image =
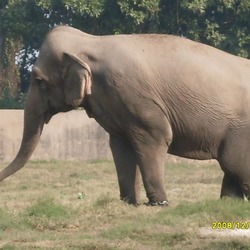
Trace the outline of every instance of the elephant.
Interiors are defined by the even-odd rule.
[[[95,36],[69,26],[59,26],[52,29],[46,36],[32,70],[32,77],[24,110],[24,125],[22,141],[18,153],[12,162],[0,172],[0,181],[22,168],[29,159],[38,143],[44,124],[47,124],[54,115],[60,112],[66,112],[78,108],[83,108],[90,118],[94,118],[109,134],[109,142],[117,173],[121,200],[135,205],[139,204],[140,184],[142,179],[148,201],[147,206],[164,206],[169,204],[164,184],[164,165],[169,154],[191,159],[203,160],[216,159],[224,173],[220,197],[250,198],[250,61],[187,38],[163,34],[124,34]]]

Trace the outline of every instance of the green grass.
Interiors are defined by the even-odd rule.
[[[136,207],[120,202],[116,174],[113,162],[107,161],[98,161],[86,163],[75,161],[64,162],[58,161],[33,161],[28,163],[26,167],[0,184],[1,201],[0,210],[0,249],[152,249],[250,249],[250,240],[246,237],[237,236],[217,237],[216,234],[208,235],[201,234],[201,228],[212,229],[212,222],[244,222],[250,220],[250,203],[236,200],[218,200],[219,196],[222,174],[218,166],[214,163],[200,164],[189,162],[170,162],[166,167],[166,187],[170,202],[170,206],[166,208],[141,206]],[[141,202],[146,201],[145,193],[142,187],[141,196]],[[83,194],[79,199],[79,193]]]

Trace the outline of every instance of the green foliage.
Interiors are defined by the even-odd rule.
[[[144,32],[146,33],[154,31],[157,32],[158,16],[159,10],[160,12],[159,5],[160,1],[158,0],[123,0],[118,0],[117,2],[120,8],[121,13],[124,17],[124,31],[129,33],[134,32],[140,33]]]
[[[238,55],[249,57],[249,51],[250,47],[248,31],[250,27],[249,16],[250,18],[250,5],[248,1],[228,0],[218,0],[220,1],[212,0],[213,1],[204,0],[186,1],[182,0],[180,3],[180,22],[185,23],[187,32],[186,35],[191,38],[209,44]]]
[[[67,208],[57,204],[51,197],[45,197],[38,199],[36,203],[34,204],[29,208],[28,208],[26,212],[29,217],[38,217],[43,218],[41,217],[52,218],[56,218],[56,219],[60,218],[64,218],[69,216],[69,212],[67,209]]]
[[[56,25],[63,24],[68,24],[92,33],[99,34],[111,34],[116,32],[129,33],[156,32],[177,34],[181,34],[197,40],[219,46],[224,48],[231,38],[235,38],[233,44],[245,51],[249,43],[249,37],[248,33],[250,22],[249,24],[250,6],[249,1],[245,0],[240,1],[236,0],[192,0],[194,1],[182,0],[175,1],[169,0],[38,0],[34,1],[30,0],[19,0],[17,1],[9,1],[8,5],[2,10],[0,17],[0,28],[8,32],[11,36],[22,37],[24,41],[24,47],[29,48],[38,49],[45,35],[50,28]],[[229,49],[233,50],[233,45]],[[241,52],[237,50],[236,53]]]
[[[24,223],[33,229],[42,230],[57,230],[63,228],[67,226],[66,222],[69,217],[71,213],[70,209],[57,203],[53,198],[49,197],[43,197],[39,199],[32,206],[26,209],[23,219]]]
[[[12,87],[10,83],[7,85],[3,86],[2,91],[0,95],[0,108],[3,109],[23,109],[26,98],[26,94],[21,92],[17,93],[19,94],[15,96],[13,96],[12,91]]]

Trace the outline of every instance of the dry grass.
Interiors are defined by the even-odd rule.
[[[230,249],[250,249],[249,238],[241,236],[230,237],[224,236],[218,237],[214,234],[205,234],[200,231],[205,228],[211,229],[212,221],[247,221],[250,216],[249,204],[245,202],[225,200],[218,201],[222,176],[222,172],[215,163],[201,164],[182,162],[169,163],[166,167],[166,185],[170,202],[170,207],[164,208],[140,206],[136,207],[130,206],[120,201],[119,196],[117,180],[113,162],[104,161],[88,163],[82,163],[77,161],[63,162],[56,161],[48,162],[29,162],[24,169],[0,184],[1,199],[0,212],[0,249],[116,249]],[[146,200],[143,188],[142,190],[142,202]]]

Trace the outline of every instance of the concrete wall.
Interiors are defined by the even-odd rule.
[[[108,143],[108,135],[94,120],[87,117],[85,111],[81,110],[77,110],[66,113],[56,114],[47,125],[45,125],[40,141],[31,159],[42,159],[46,160],[55,159],[65,160],[74,159],[90,160],[103,159],[112,159],[112,158]],[[14,158],[19,148],[22,136],[23,124],[23,110],[0,110],[0,162],[9,162]]]

